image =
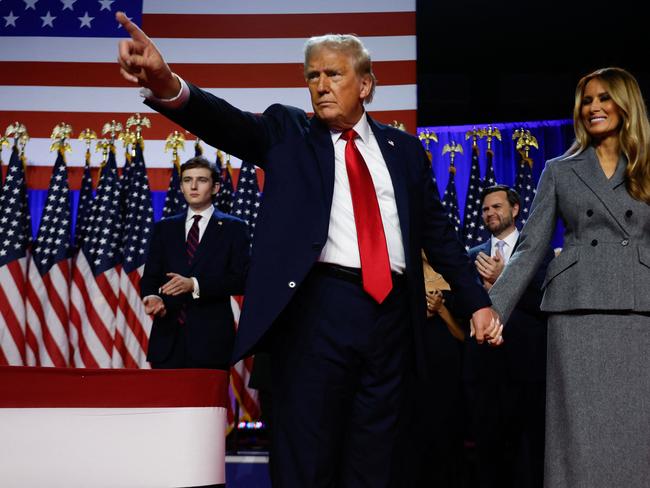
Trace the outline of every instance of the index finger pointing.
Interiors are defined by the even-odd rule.
[[[116,19],[122,26],[131,37],[133,40],[143,42],[148,42],[149,40],[148,36],[134,23],[128,18],[124,12],[118,10],[115,17]]]

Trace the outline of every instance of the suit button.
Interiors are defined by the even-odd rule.
[[[632,217],[633,213],[633,211],[631,210],[627,210],[625,214],[626,217],[628,218]]]
[[[319,250],[323,247],[322,246],[320,242],[313,242],[312,244],[312,248],[315,250]]]
[[[586,213],[588,217],[591,217],[593,215],[593,211],[592,209],[588,209]]]
[[[595,238],[594,240],[591,241],[591,245],[594,247],[597,246],[598,242]]]
[[[628,239],[624,239],[621,241],[621,245],[623,246],[627,246],[629,244],[629,240]]]
[[[288,287],[291,288],[295,288],[296,286],[296,285],[295,281],[292,281],[288,282]]]

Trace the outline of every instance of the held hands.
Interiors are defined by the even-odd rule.
[[[185,293],[191,293],[194,289],[194,283],[191,278],[187,278],[176,273],[167,273],[166,276],[172,278],[160,288],[160,292],[164,294],[174,296],[179,295]]]
[[[470,321],[470,336],[475,338],[480,345],[486,342],[491,346],[499,346],[504,343],[503,336],[503,327],[497,313],[491,307],[484,307],[474,312]]]
[[[128,81],[150,89],[156,97],[163,99],[174,98],[180,91],[180,83],[163,58],[160,52],[148,36],[135,24],[130,21],[123,12],[116,12],[116,19],[131,37],[130,39],[121,40],[118,45],[118,61],[121,75]]]
[[[497,253],[494,257],[489,256],[483,252],[480,252],[477,256],[475,263],[477,270],[483,280],[485,288],[489,289],[500,275],[505,265],[505,261],[502,254],[497,249]]]
[[[163,301],[159,296],[151,295],[144,298],[143,302],[145,309],[145,313],[146,313],[155,317],[164,317],[166,314],[166,309],[165,305]]]
[[[427,318],[431,317],[439,311],[441,306],[444,304],[444,300],[442,292],[439,290],[431,290],[425,293],[427,308],[426,314]]]

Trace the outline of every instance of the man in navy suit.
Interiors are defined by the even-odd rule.
[[[148,89],[147,104],[209,143],[265,169],[264,201],[258,217],[251,263],[233,361],[262,349],[270,350],[272,359],[274,484],[281,487],[389,487],[402,483],[402,411],[406,398],[406,378],[415,362],[422,366],[421,331],[426,319],[421,250],[454,287],[461,305],[473,318],[477,340],[501,344],[501,327],[492,313],[486,291],[474,281],[472,266],[435,195],[428,161],[420,142],[411,135],[378,123],[365,113],[364,103],[371,101],[376,82],[368,52],[355,35],[331,35],[310,39],[305,46],[304,72],[315,116],[294,107],[273,104],[262,115],[245,112],[185,81],[172,72],[151,40],[120,12],[116,18],[132,37],[119,43],[119,61],[123,77]]]
[[[249,263],[249,240],[247,227],[244,221],[222,213],[213,206],[212,200],[219,188],[218,172],[214,164],[201,157],[194,157],[181,166],[181,189],[188,205],[187,212],[162,220],[155,225],[141,283],[141,291],[146,312],[154,317],[147,357],[153,368],[203,368],[228,369],[233,349],[235,333],[230,296],[243,293],[246,273]]]
[[[511,315],[504,329],[504,346],[498,349],[487,348],[470,341],[466,343],[463,374],[476,443],[477,471],[481,487],[542,488],[543,477],[546,351],[546,317],[540,310],[543,281],[547,267],[553,257],[553,250],[549,247],[545,259]],[[469,250],[469,255],[474,261],[484,287],[489,290],[501,273],[518,244],[519,234],[515,223],[520,211],[520,198],[516,191],[505,185],[496,185],[484,189],[481,195],[483,222],[491,234],[490,240]]]

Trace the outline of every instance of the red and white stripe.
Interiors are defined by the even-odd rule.
[[[0,365],[26,365],[25,326],[25,312],[26,266],[27,258],[23,257],[0,267],[0,315]]]
[[[26,312],[27,342],[26,349],[28,366],[48,366],[65,367],[69,366],[71,361],[69,339],[69,315],[70,260],[64,260],[53,265],[51,269],[42,277],[36,266],[30,261],[28,268],[28,280],[26,284]]]
[[[128,274],[122,268],[120,275],[118,305],[116,316],[116,321],[112,368],[151,368],[146,359],[148,344],[148,338],[151,332],[152,320],[150,316],[145,313],[144,306],[140,294],[140,280],[145,266],[142,266]]]
[[[243,109],[258,113],[276,101],[312,111],[302,72],[302,48],[307,37],[332,32],[351,32],[359,35],[371,53],[374,68],[379,82],[375,99],[367,108],[379,120],[384,122],[401,121],[411,133],[416,131],[416,59],[415,0],[339,0],[324,2],[306,2],[293,0],[230,2],[214,2],[179,0],[144,0],[142,27],[155,41],[172,67],[178,74]],[[104,123],[113,119],[124,122],[134,112],[146,113],[152,123],[151,129],[145,129],[147,167],[158,171],[169,170],[172,154],[164,152],[164,139],[178,127],[142,104],[137,89],[122,79],[116,64],[117,38],[52,38],[4,37],[0,47],[0,93],[0,128],[16,120],[25,123],[31,136],[26,152],[30,168],[51,165],[49,136],[53,127],[62,121],[70,123],[77,132],[88,126],[99,133]],[[84,145],[73,137],[71,166],[83,166]],[[102,155],[94,152],[92,164],[98,166]],[[190,158],[193,149],[190,145],[180,156]],[[239,161],[233,160],[234,167],[239,167]]]
[[[247,421],[252,420],[260,419],[260,409],[257,390],[253,389],[248,386],[253,364],[253,357],[248,357],[237,362],[230,370],[230,383],[231,389],[240,406],[238,421],[243,420]],[[231,297],[231,305],[235,321],[235,327],[239,326],[238,325],[244,298],[240,296]]]
[[[119,296],[119,278],[120,268],[113,268],[95,277],[90,267],[83,250],[77,256],[72,271],[72,278],[70,294],[70,336],[73,353],[73,365],[77,367],[98,368],[111,368],[112,364],[116,318]]]

